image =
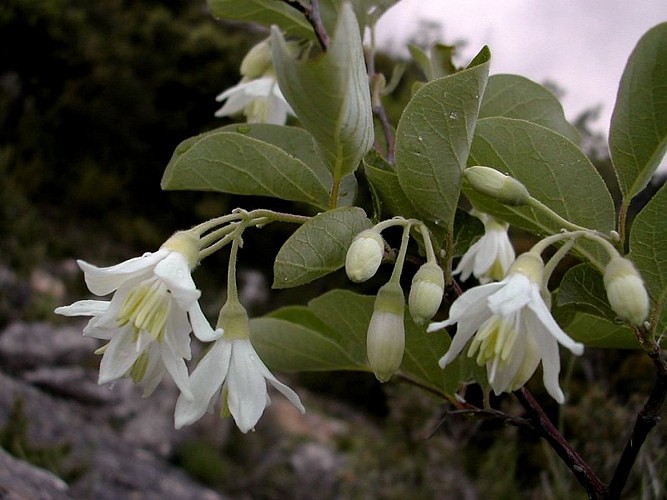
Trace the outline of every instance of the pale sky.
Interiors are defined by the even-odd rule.
[[[379,46],[397,51],[403,50],[406,40],[414,36],[421,19],[440,22],[443,27],[443,43],[466,40],[468,45],[460,51],[457,63],[464,66],[484,44],[489,45],[492,53],[491,73],[512,73],[521,75],[541,83],[549,79],[558,84],[566,93],[562,100],[567,118],[573,120],[581,111],[602,103],[600,117],[594,127],[606,135],[619,81],[627,59],[639,38],[650,28],[667,20],[667,0],[402,0],[390,9],[378,24],[377,34]]]

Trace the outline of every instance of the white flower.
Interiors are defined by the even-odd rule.
[[[451,306],[449,319],[443,322],[433,323],[428,327],[429,333],[458,323],[458,328],[448,351],[439,361],[439,365],[443,368],[453,361],[471,339],[467,355],[475,358],[480,366],[486,365],[488,380],[495,393],[515,391],[530,379],[541,360],[543,368],[543,382],[550,395],[560,404],[565,400],[559,385],[558,377],[560,369],[558,342],[578,356],[583,353],[583,345],[572,340],[557,324],[540,294],[543,264],[538,255],[528,253],[520,256],[504,280],[475,287],[462,294]]]
[[[463,281],[467,280],[472,273],[481,283],[503,279],[515,258],[515,253],[507,233],[508,225],[497,220],[486,214],[479,213],[475,215],[484,223],[485,233],[478,241],[474,243],[462,257],[453,274],[460,274]]]
[[[149,395],[156,387],[166,370],[183,393],[191,396],[185,360],[191,357],[189,334],[192,330],[188,313],[197,325],[204,316],[197,301],[200,295],[191,277],[191,270],[197,262],[198,242],[189,233],[176,233],[156,252],[133,258],[111,267],[100,268],[79,260],[88,288],[94,295],[102,296],[115,292],[110,301],[92,300],[77,301],[69,306],[56,308],[55,312],[67,316],[92,316],[84,330],[84,335],[108,341],[98,352],[102,354],[98,383],[105,384],[127,375],[144,384],[144,394]],[[211,339],[204,330],[202,336],[205,341]]]
[[[292,109],[285,99],[272,72],[269,72],[260,78],[254,79],[244,78],[236,85],[219,94],[216,99],[218,102],[226,100],[227,102],[215,113],[215,117],[223,117],[243,112],[246,117],[248,123],[264,123],[284,125],[288,114],[295,115]]]
[[[193,423],[203,416],[207,409],[212,408],[218,398],[222,395],[223,402],[221,412],[230,412],[240,430],[245,433],[254,428],[270,401],[267,390],[267,381],[285,396],[301,413],[306,412],[298,396],[293,390],[276,379],[260,359],[248,338],[228,340],[222,330],[217,330],[222,336],[203,357],[191,375],[190,381],[194,398],[187,398],[182,394],[177,401],[175,413],[175,425],[177,429]]]

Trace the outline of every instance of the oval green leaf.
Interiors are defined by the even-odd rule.
[[[563,107],[556,97],[545,87],[522,76],[509,74],[500,74],[489,77],[478,118],[503,117],[527,120],[555,131],[559,133],[576,143],[581,139],[576,128],[569,123],[565,117]]]
[[[297,229],[283,245],[277,255],[274,264],[274,288],[287,288],[303,285],[343,267],[348,247],[356,234],[372,226],[364,211],[356,207],[344,207],[324,212],[314,217]]]
[[[475,60],[475,66],[446,77],[434,80],[422,86],[414,95],[406,107],[398,124],[396,138],[396,171],[401,188],[423,217],[449,227],[458,203],[461,183],[461,172],[465,167],[471,144],[481,100],[488,76],[490,55],[486,47]]]
[[[364,60],[363,47],[356,18],[349,4],[345,3],[341,9],[333,39],[326,53],[314,60],[296,61],[282,34],[276,29],[272,30],[273,61],[281,91],[306,129],[311,133],[317,142],[320,151],[335,181],[354,171],[365,154],[372,147],[374,136],[369,85]]]
[[[271,144],[235,132],[215,131],[188,139],[178,146],[165,170],[160,186],[166,190],[186,190],[215,191],[233,194],[267,196],[288,200],[305,202],[321,208],[327,207],[328,201],[328,190],[310,167],[294,156]]]
[[[609,141],[612,161],[626,203],[646,185],[664,156],[667,146],[667,23],[662,23],[649,30],[640,40],[631,55],[624,70],[612,116]]]

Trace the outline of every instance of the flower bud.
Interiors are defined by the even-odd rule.
[[[374,276],[378,269],[382,260],[384,253],[384,242],[379,232],[374,229],[369,229],[361,232],[354,238],[347,252],[345,266],[346,272],[350,280],[357,282],[362,282],[367,280]]]
[[[427,263],[422,265],[413,278],[409,298],[409,310],[412,317],[416,323],[421,324],[429,320],[435,315],[439,308],[444,294],[444,275],[442,270],[436,263]]]
[[[374,311],[369,326],[367,336],[367,353],[369,364],[379,382],[387,382],[401,365],[405,344],[404,309],[404,296],[400,284],[389,282],[379,290],[375,302]]]
[[[467,168],[463,173],[475,190],[496,200],[506,205],[517,206],[526,204],[530,198],[529,192],[521,182],[492,168],[483,166],[474,166]]]
[[[264,75],[268,70],[272,69],[272,55],[270,39],[268,38],[253,46],[243,59],[240,68],[240,72],[243,77],[250,79],[255,79]]]
[[[605,268],[603,278],[609,303],[614,311],[623,319],[635,326],[642,326],[649,313],[650,304],[648,294],[641,277],[631,261],[619,256],[611,259]]]

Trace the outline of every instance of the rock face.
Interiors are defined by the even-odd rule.
[[[0,498],[17,499],[93,499],[100,500],[126,498],[194,499],[213,500],[222,498],[220,494],[202,486],[167,461],[174,447],[188,432],[174,432],[172,420],[176,389],[167,383],[161,385],[153,398],[142,399],[138,390],[130,383],[118,382],[112,390],[96,385],[97,361],[91,354],[97,346],[95,342],[81,336],[81,329],[18,322],[10,324],[0,337],[0,438],[5,442],[25,440],[26,454],[40,454],[49,458],[68,480],[69,484],[49,472],[10,455],[0,448]]]

